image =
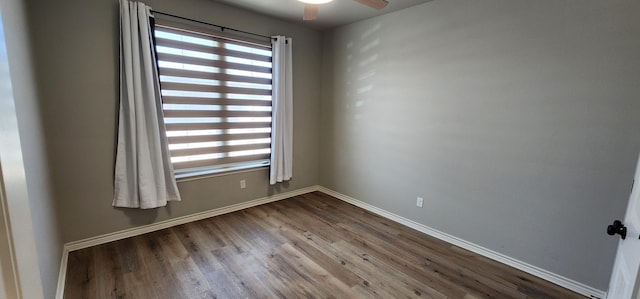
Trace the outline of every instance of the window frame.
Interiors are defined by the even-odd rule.
[[[239,158],[235,163],[230,154],[235,153],[230,149],[235,146],[242,147],[242,145],[234,145],[229,143],[231,139],[222,140],[215,146],[202,147],[201,149],[208,148],[212,150],[210,154],[219,154],[221,158],[226,159],[230,163],[211,163],[211,165],[182,168],[176,167],[180,162],[174,162],[174,156],[170,153],[178,151],[181,149],[170,149],[169,153],[171,157],[175,175],[177,179],[189,179],[195,177],[204,177],[221,175],[256,170],[268,168],[270,166],[272,135],[271,129],[272,125],[273,105],[273,86],[272,82],[273,76],[273,63],[272,59],[273,55],[271,43],[250,38],[234,34],[229,34],[212,26],[202,26],[202,24],[192,24],[183,20],[177,21],[170,17],[160,16],[162,17],[155,16],[152,20],[152,31],[154,46],[156,53],[156,64],[157,78],[160,86],[163,102],[163,119],[165,123],[165,131],[170,148],[174,143],[170,141],[180,137],[170,136],[174,130],[166,129],[169,127],[175,127],[175,123],[168,121],[167,111],[182,111],[179,109],[167,109],[165,98],[170,97],[163,94],[167,90],[163,88],[163,81],[166,87],[170,83],[163,79],[164,76],[161,65],[161,52],[158,47],[162,47],[162,43],[158,43],[157,31],[162,31],[170,27],[176,31],[184,31],[185,36],[192,35],[198,35],[205,36],[209,39],[214,40],[224,45],[229,44],[234,44],[262,51],[269,51],[268,60],[269,78],[269,84],[261,84],[263,88],[257,88],[268,100],[262,100],[270,104],[262,103],[257,106],[250,106],[251,104],[242,103],[238,102],[237,105],[233,105],[233,101],[243,101],[243,99],[237,99],[222,97],[224,93],[220,93],[220,97],[211,97],[203,96],[202,99],[220,99],[221,105],[213,105],[203,104],[209,106],[220,106],[219,110],[209,110],[203,109],[203,111],[223,111],[234,112],[226,109],[232,106],[240,106],[250,110],[239,110],[248,113],[250,111],[259,116],[253,116],[254,120],[240,123],[247,125],[245,131],[261,130],[261,133],[230,133],[234,130],[239,131],[232,124],[238,124],[229,120],[225,121],[222,119],[230,119],[233,117],[219,117],[221,121],[205,122],[211,124],[221,124],[213,126],[217,133],[200,135],[197,136],[218,136],[227,135],[231,138],[245,134],[266,135],[265,131],[268,127],[268,142],[248,143],[244,145],[244,148],[250,148],[246,151],[252,152],[263,151],[260,155],[260,159],[247,159]],[[221,48],[223,53],[227,46],[222,47],[218,46],[210,46],[212,52],[201,52],[213,55],[212,61],[226,61],[230,58],[239,58],[232,55],[216,53]],[[205,83],[186,83],[207,86],[217,86],[220,88],[228,86],[230,82],[239,83],[235,81],[219,79],[218,85],[208,85]],[[228,70],[232,70],[232,68],[219,67],[216,74],[228,74]],[[268,120],[256,121],[255,119],[259,117],[266,118],[266,111],[269,115]],[[259,78],[259,76],[252,75],[244,76],[228,76],[233,78],[244,77],[248,77]],[[214,161],[220,158],[209,158],[211,159],[192,160],[195,161]],[[181,118],[197,118],[200,116],[186,116]],[[222,147],[229,148],[229,151],[220,151]],[[255,144],[255,150],[253,150],[251,144]],[[267,90],[269,91],[268,95],[263,94]],[[261,110],[255,110],[257,107],[262,107]],[[180,49],[183,51],[189,51],[189,49]],[[253,139],[243,139],[248,142]],[[201,142],[194,142],[189,144],[203,143]],[[253,65],[253,61],[246,65]],[[259,154],[247,155],[250,156],[256,156]],[[268,89],[263,87],[269,85]],[[258,138],[252,140],[257,142]],[[264,141],[266,138],[259,138]],[[262,75],[267,74],[262,71]],[[268,110],[263,109],[268,106]],[[268,153],[263,152],[268,149]],[[247,83],[242,80],[241,83]],[[255,123],[255,126],[249,125]],[[246,127],[242,124],[240,127]],[[190,157],[197,155],[185,156]],[[187,124],[188,122],[180,124]],[[217,162],[223,161],[222,159]]]

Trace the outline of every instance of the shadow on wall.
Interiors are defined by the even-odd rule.
[[[158,209],[167,209],[167,214],[172,215],[171,210],[172,208],[170,203],[166,206],[161,208],[147,209],[141,209],[119,208],[116,209],[122,211],[123,214],[127,216],[131,225],[137,226],[150,224],[155,222],[158,217]]]
[[[269,185],[267,195],[270,196],[284,192],[290,189],[289,188],[290,181],[286,181],[284,182],[278,183],[274,185]]]
[[[175,211],[176,205],[181,203],[179,202],[171,202],[166,205],[168,206],[152,209],[113,208],[126,216],[130,225],[133,226],[138,226],[152,224],[158,221],[158,220],[162,214],[169,215],[169,219],[179,215],[179,208]],[[278,183],[274,185],[268,185],[267,196],[273,196],[290,190],[290,181],[285,181],[287,182]],[[268,177],[264,177],[267,185],[268,183]],[[267,176],[268,176],[268,172],[266,172]]]
[[[334,144],[340,148],[333,148],[338,153],[338,159],[355,160],[354,165],[367,165],[372,169],[385,170],[374,173],[369,173],[366,179],[352,169],[347,169],[343,175],[364,184],[371,180],[372,176],[398,175],[402,170],[399,165],[393,165],[391,170],[384,160],[399,154],[403,149],[401,145],[404,135],[408,134],[407,129],[394,124],[394,119],[399,119],[397,114],[405,108],[398,107],[399,97],[404,96],[400,87],[389,81],[389,71],[392,67],[389,63],[394,53],[386,46],[394,37],[387,36],[387,31],[383,30],[387,25],[382,22],[365,22],[366,27],[357,39],[339,41],[335,46],[338,69],[334,70],[335,102],[342,107],[336,107],[334,111],[337,115],[343,114],[335,120],[339,123],[333,125],[333,135],[339,140]],[[398,47],[405,47],[401,43]]]
[[[343,60],[341,64],[344,68],[335,72],[336,76],[334,86],[338,86],[336,95],[338,105],[344,105],[343,108],[339,108],[335,111],[346,114],[341,118],[342,124],[335,124],[333,136],[349,136],[348,138],[337,143],[341,148],[335,150],[347,155],[342,158],[361,160],[360,163],[372,163],[370,155],[362,154],[370,152],[369,144],[375,140],[375,136],[381,133],[382,127],[374,123],[382,123],[374,114],[378,103],[372,102],[380,98],[375,94],[384,92],[380,76],[381,72],[381,53],[379,53],[379,45],[383,42],[381,30],[383,25],[379,23],[374,23],[355,40],[350,40],[338,45],[338,51],[343,53],[339,56]],[[337,131],[349,130],[348,135]],[[356,174],[346,173],[344,175],[351,176]]]
[[[351,115],[350,119],[354,122],[348,127],[357,133],[360,129],[357,123],[360,121],[366,121],[366,110],[368,103],[371,99],[370,94],[376,91],[377,84],[376,83],[378,71],[376,62],[380,59],[380,54],[375,50],[381,44],[380,33],[382,25],[379,22],[363,33],[360,40],[348,42],[346,46],[346,70],[345,91],[344,98],[346,99],[345,106],[345,110]]]

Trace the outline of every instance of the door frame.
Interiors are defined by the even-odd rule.
[[[2,166],[0,163],[0,297],[7,298],[22,298],[19,284],[18,283],[19,279],[16,268],[16,259],[13,244],[13,240],[9,223],[9,217],[7,209],[6,195],[4,186],[4,182],[2,174]]]
[[[4,253],[0,254],[2,271],[0,271],[1,291],[6,293],[1,295],[11,299],[16,298],[42,299],[44,295],[31,213],[31,209],[19,130],[15,105],[16,99],[12,85],[18,83],[12,78],[9,68],[9,59],[7,51],[7,41],[6,30],[10,32],[15,29],[11,17],[12,5],[20,2],[14,1],[0,0],[0,190],[0,248]]]

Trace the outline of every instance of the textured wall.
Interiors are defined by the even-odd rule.
[[[276,193],[316,185],[319,179],[318,160],[319,135],[318,122],[320,75],[320,34],[302,27],[218,4],[214,1],[196,0],[181,1],[159,0],[143,1],[156,10],[265,35],[283,34],[294,38],[295,87],[294,122],[294,177],[291,182],[274,189],[268,187],[268,171],[263,170],[179,183],[183,201],[179,203],[171,203],[165,208],[144,211],[111,208],[117,120],[119,43],[118,22],[118,2],[114,0],[95,0],[45,1],[33,0],[28,3],[32,37],[48,146],[63,240],[67,242],[95,236],[171,218],[190,214],[259,198]],[[247,189],[240,190],[239,179],[247,179]]]
[[[321,182],[324,186],[455,236],[602,290],[607,288],[617,241],[604,233],[606,225],[623,216],[640,147],[637,131],[640,126],[640,3],[636,1],[436,1],[349,25],[326,33],[323,66]],[[416,196],[424,197],[424,208],[415,208]]]

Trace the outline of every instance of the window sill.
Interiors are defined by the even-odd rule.
[[[214,169],[198,171],[176,174],[176,180],[178,183],[198,180],[235,174],[249,172],[257,171],[268,170],[270,165],[259,164],[261,165],[251,165],[239,166],[231,168],[219,169]]]

